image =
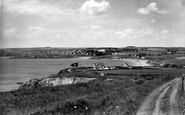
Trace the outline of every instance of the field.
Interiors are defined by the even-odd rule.
[[[164,61],[164,62],[177,64],[185,65],[185,60],[172,59],[167,59],[165,60]]]

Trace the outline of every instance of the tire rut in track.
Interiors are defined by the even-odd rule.
[[[178,109],[177,99],[176,101],[177,97],[176,99],[177,95],[178,89],[180,82],[178,82],[173,88],[173,90],[170,96],[170,108],[169,115],[180,115],[180,113]]]

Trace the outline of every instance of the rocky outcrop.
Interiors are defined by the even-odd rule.
[[[37,79],[32,79],[26,82],[25,82],[21,85],[20,85],[19,89],[26,88],[28,89],[31,88],[43,87],[50,86],[58,86],[72,84],[80,83],[84,83],[97,79],[95,78],[88,78],[72,77],[63,77],[57,76],[55,77],[48,77]]]

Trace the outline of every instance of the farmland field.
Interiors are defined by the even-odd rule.
[[[177,57],[173,58],[164,60],[164,62],[170,63],[177,64],[185,65],[185,57]]]

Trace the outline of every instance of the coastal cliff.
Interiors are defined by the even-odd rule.
[[[96,79],[97,78],[88,78],[80,77],[82,78],[78,77],[74,77],[58,76],[53,77],[51,75],[50,77],[46,77],[38,79],[32,79],[20,85],[19,89],[26,88],[28,89],[31,88],[43,87],[50,86],[59,86],[71,84],[81,83],[85,83]]]

